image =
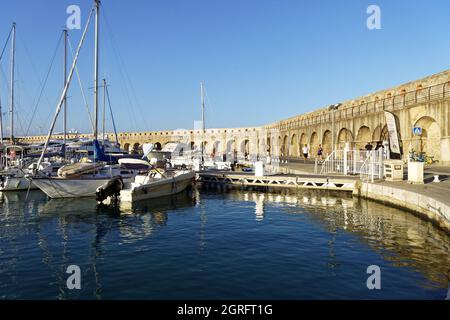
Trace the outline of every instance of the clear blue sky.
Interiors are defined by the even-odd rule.
[[[441,71],[450,67],[450,1],[363,1],[235,0],[140,0],[132,1],[102,0],[109,29],[102,16],[100,76],[108,79],[117,126],[120,131],[155,130],[193,127],[194,121],[200,119],[199,82],[205,80],[208,98],[206,117],[208,127],[229,127],[261,125]],[[0,4],[0,43],[3,48],[12,20],[17,22],[17,134],[23,134],[26,130],[58,39],[67,19],[66,9],[71,3],[81,6],[83,26],[92,5],[91,0],[2,0]],[[30,133],[47,132],[62,86],[62,51],[60,47],[43,96],[39,105]],[[70,90],[69,109],[69,127],[89,133],[88,118],[75,77]],[[82,80],[92,109],[92,53],[93,33],[89,32],[79,65]],[[382,30],[368,30],[366,26],[366,9],[371,3],[381,6]],[[0,95],[4,113],[8,97],[5,78],[0,73]],[[73,48],[81,36],[81,30],[72,30],[71,35]],[[5,55],[0,65],[7,74],[9,54]],[[4,116],[5,131],[9,130],[6,116]],[[55,129],[62,130],[61,119]]]

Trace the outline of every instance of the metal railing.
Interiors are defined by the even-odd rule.
[[[362,181],[369,181],[374,182],[375,179],[382,179],[384,176],[384,162],[387,158],[383,148],[375,151],[371,151],[366,159],[361,166],[359,174]]]
[[[335,111],[334,118],[335,121],[353,118],[358,116],[385,111],[393,111],[420,103],[429,102],[443,99],[450,98],[450,81],[441,83],[426,87],[419,87],[414,90],[401,92],[401,93],[369,101],[363,101],[358,104],[348,106],[346,105]],[[318,112],[315,114],[310,114],[301,116],[297,119],[282,121],[276,125],[277,129],[284,131],[291,129],[306,127],[312,125],[330,122],[332,117],[330,112]]]
[[[368,176],[372,178],[378,177],[383,178],[383,163],[386,158],[386,153],[384,152],[384,148],[379,148],[381,149],[368,151],[362,150],[349,150],[351,149],[337,150],[333,151],[325,160],[322,164],[320,174],[325,175],[334,173],[348,175],[348,174],[359,175],[365,179]]]

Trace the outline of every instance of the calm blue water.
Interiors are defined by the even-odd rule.
[[[446,271],[450,268],[450,236],[409,213],[374,203],[320,193],[308,193],[293,195],[235,191],[224,193],[194,191],[190,194],[183,194],[126,208],[97,207],[95,200],[48,200],[39,192],[32,192],[26,202],[24,193],[2,194],[0,206],[0,298],[41,299],[171,299],[175,298],[204,299],[394,299],[442,299],[447,291]],[[82,275],[81,290],[69,290],[66,286],[66,267],[73,264],[80,266]],[[378,265],[381,269],[381,290],[369,291],[366,285],[367,275],[366,270],[369,265]]]

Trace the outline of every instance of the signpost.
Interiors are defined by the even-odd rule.
[[[413,127],[413,135],[416,136],[421,136],[422,134],[422,127]]]

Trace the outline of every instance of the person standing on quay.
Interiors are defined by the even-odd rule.
[[[303,154],[304,158],[304,162],[305,164],[308,157],[309,152],[309,148],[308,147],[306,143],[302,149]]]

